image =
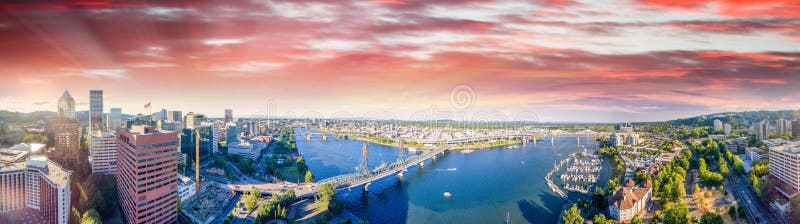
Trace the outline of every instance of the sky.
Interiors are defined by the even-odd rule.
[[[56,101],[65,89],[76,98],[77,110],[87,110],[89,89],[104,89],[106,110],[119,106],[126,114],[149,113],[160,109],[190,111],[221,118],[226,108],[232,108],[236,117],[306,117],[420,120],[433,119],[618,122],[663,120],[729,111],[800,109],[800,1],[776,0],[631,0],[623,1],[537,0],[533,1],[471,0],[381,0],[345,1],[317,0],[231,1],[79,1],[64,4],[37,0],[0,4],[0,110],[23,111],[56,110]],[[142,106],[150,101],[151,111]]]

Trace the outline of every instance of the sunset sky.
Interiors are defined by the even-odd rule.
[[[76,99],[78,110],[87,110],[89,89],[105,90],[105,109],[121,106],[126,114],[147,113],[143,105],[152,101],[152,108],[200,112],[215,117],[222,116],[224,108],[232,108],[237,117],[262,116],[360,117],[405,119],[448,118],[463,120],[605,121],[653,121],[727,111],[800,108],[800,1],[760,0],[669,1],[665,0],[598,1],[546,0],[539,1],[443,0],[410,1],[400,0],[344,1],[318,0],[271,1],[166,1],[155,3],[116,1],[91,1],[69,4],[28,1],[24,4],[0,3],[0,109],[17,111],[56,110],[56,99],[67,89]]]

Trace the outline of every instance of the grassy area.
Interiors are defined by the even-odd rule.
[[[302,181],[304,180],[304,176],[300,174],[299,170],[294,166],[290,167],[286,167],[278,168],[278,172],[283,179],[284,180],[292,182],[297,182],[298,180]]]

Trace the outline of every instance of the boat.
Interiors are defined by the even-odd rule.
[[[507,224],[511,224],[510,217],[510,213],[511,212],[507,211],[507,216],[505,222]]]
[[[412,152],[416,152],[417,150],[417,148],[415,148],[411,147],[413,148],[408,148],[408,151]]]
[[[448,198],[452,196],[453,195],[449,192],[444,192],[443,195],[444,197]]]

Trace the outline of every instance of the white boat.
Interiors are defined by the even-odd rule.
[[[443,196],[448,198],[452,196],[453,195],[449,192],[445,192],[444,191]]]
[[[408,148],[408,151],[412,152],[416,152],[417,150],[417,148],[415,148],[411,147],[413,148]]]

